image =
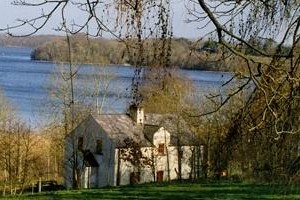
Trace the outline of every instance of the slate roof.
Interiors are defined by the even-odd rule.
[[[183,146],[197,145],[196,142],[194,135],[186,122],[182,117],[170,114],[163,115],[150,113],[145,116],[145,125],[146,131],[144,131],[145,137],[151,141],[153,141],[153,136],[155,132],[149,131],[148,132],[146,126],[159,127],[157,128],[164,127],[171,135],[171,139],[170,144],[174,146],[177,146],[179,140],[179,144]]]
[[[144,127],[143,132],[144,136],[148,141],[152,142],[153,140],[153,136],[156,131],[159,131],[157,130],[161,127],[160,126],[154,125],[145,124]]]
[[[171,145],[176,146],[177,144],[177,136],[181,137],[180,138],[180,145],[187,146],[195,144],[195,140],[192,133],[189,128],[186,122],[182,119],[176,119],[176,116],[172,115],[150,114],[146,114],[145,117],[144,126],[135,123],[129,115],[125,114],[103,114],[99,115],[92,115],[96,122],[101,126],[111,139],[115,141],[118,147],[124,147],[125,145],[124,140],[129,138],[139,143],[143,146],[153,146],[152,142],[154,133],[161,127],[163,127],[170,132],[171,136]]]
[[[142,134],[143,132],[143,126],[135,123],[131,118],[129,115],[123,114],[103,114],[99,115],[93,115],[93,117],[97,123],[101,126],[111,139],[115,141],[117,145],[117,147],[124,147],[124,140],[128,138],[133,139],[133,141],[140,143],[140,145],[145,146],[152,146],[151,142],[145,139],[144,135]]]

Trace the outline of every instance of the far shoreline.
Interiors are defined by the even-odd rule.
[[[232,71],[228,70],[219,70],[216,68],[211,68],[203,66],[172,66],[171,69],[179,69],[191,71],[215,72],[232,73]],[[40,62],[44,62],[56,64],[67,64],[68,62],[66,61],[56,62],[52,60],[40,59],[33,59],[31,55],[34,49],[34,48],[26,46],[16,45],[18,46],[10,45],[3,45],[5,46],[0,46],[0,48],[15,48],[26,49],[30,49],[29,56],[29,57],[31,61]],[[128,63],[118,63],[114,64],[110,63],[74,63],[72,64],[79,65],[90,65],[106,67],[113,66],[127,67],[134,68],[135,66]],[[213,62],[208,62],[211,63]]]

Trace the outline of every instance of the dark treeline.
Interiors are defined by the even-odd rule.
[[[214,71],[241,71],[240,61],[224,58],[224,54],[227,50],[223,48],[215,41],[210,39],[206,40],[195,41],[184,38],[173,38],[171,44],[171,48],[170,65],[174,67]],[[72,37],[71,43],[72,57],[72,61],[76,63],[111,64],[130,64],[134,65],[135,62],[134,57],[130,56],[127,49],[134,43],[133,39],[121,42],[115,39],[100,39],[88,38],[83,35],[77,35]],[[33,50],[31,58],[35,60],[43,60],[59,62],[64,62],[68,61],[68,47],[66,39],[63,37],[52,37],[46,42],[42,43]],[[262,51],[274,52],[277,46],[275,41],[262,38],[254,39],[252,38],[248,41]],[[156,61],[150,60],[154,58],[153,54],[157,51],[157,44],[159,41],[153,39],[149,39],[143,42],[144,49],[149,54],[145,60],[143,65],[148,66],[149,63],[153,63]],[[265,59],[255,54],[248,46],[241,46],[245,54],[251,56],[256,59]],[[288,51],[290,47],[285,47],[286,51]]]
[[[135,62],[132,57],[128,55],[128,49],[134,41],[130,40],[120,42],[120,41],[113,39],[98,39],[88,38],[82,35],[77,35],[72,37],[72,42],[71,47],[73,56],[71,61],[78,63],[116,64],[130,64],[134,65]],[[219,55],[218,51],[210,51],[205,48],[205,42],[197,42],[184,38],[174,38],[171,43],[171,50],[170,65],[175,67],[197,69],[217,71],[217,70],[226,71],[230,71],[231,69],[226,68],[225,63],[215,58]],[[43,44],[34,49],[32,53],[31,58],[35,60],[45,60],[59,62],[64,62],[68,60],[68,47],[66,39],[62,37],[60,37]],[[153,39],[144,40],[144,46],[150,54],[155,52],[155,46],[157,41]],[[153,61],[148,60],[154,56],[149,55],[144,64],[150,63]]]
[[[210,39],[206,40],[195,41],[184,38],[173,38],[171,45],[171,57],[170,64],[177,67],[191,69],[196,69],[214,71],[240,71],[239,66],[231,60],[225,59],[222,57],[224,49],[221,48],[216,41]],[[127,48],[130,47],[130,41],[122,42],[115,39],[102,39],[88,38],[83,35],[77,35],[72,37],[72,47],[73,62],[81,63],[114,64],[133,64],[134,62],[128,54]],[[63,62],[68,61],[68,46],[65,37],[56,35],[39,35],[27,37],[12,37],[4,34],[0,34],[0,46],[25,47],[29,47],[34,49],[30,57],[35,60],[43,60],[59,62]],[[252,38],[248,41],[259,49],[270,52],[275,51],[277,45],[276,41],[262,38]],[[148,48],[148,52],[154,52],[155,46],[154,40],[145,41],[145,48]],[[258,56],[249,48],[243,45],[244,53],[253,56]],[[148,63],[152,61],[146,60]],[[286,50],[290,49],[287,46]]]

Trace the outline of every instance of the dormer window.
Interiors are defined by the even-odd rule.
[[[164,155],[165,153],[165,144],[164,143],[160,143],[158,146],[158,154],[160,155]]]

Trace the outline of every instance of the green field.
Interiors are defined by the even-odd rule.
[[[258,199],[262,200],[267,199],[300,199],[300,186],[291,186],[263,184],[230,183],[222,182],[215,182],[211,183],[195,183],[161,184],[147,184],[135,186],[118,187],[112,188],[71,191],[65,191],[27,195],[23,195],[16,197],[7,197],[3,199],[40,199],[45,200],[51,199],[55,200],[66,199],[104,199],[108,200],[129,199],[127,200],[136,199],[156,200],[165,199],[170,200],[185,199],[189,200],[194,199],[227,199],[225,200],[234,199]]]

